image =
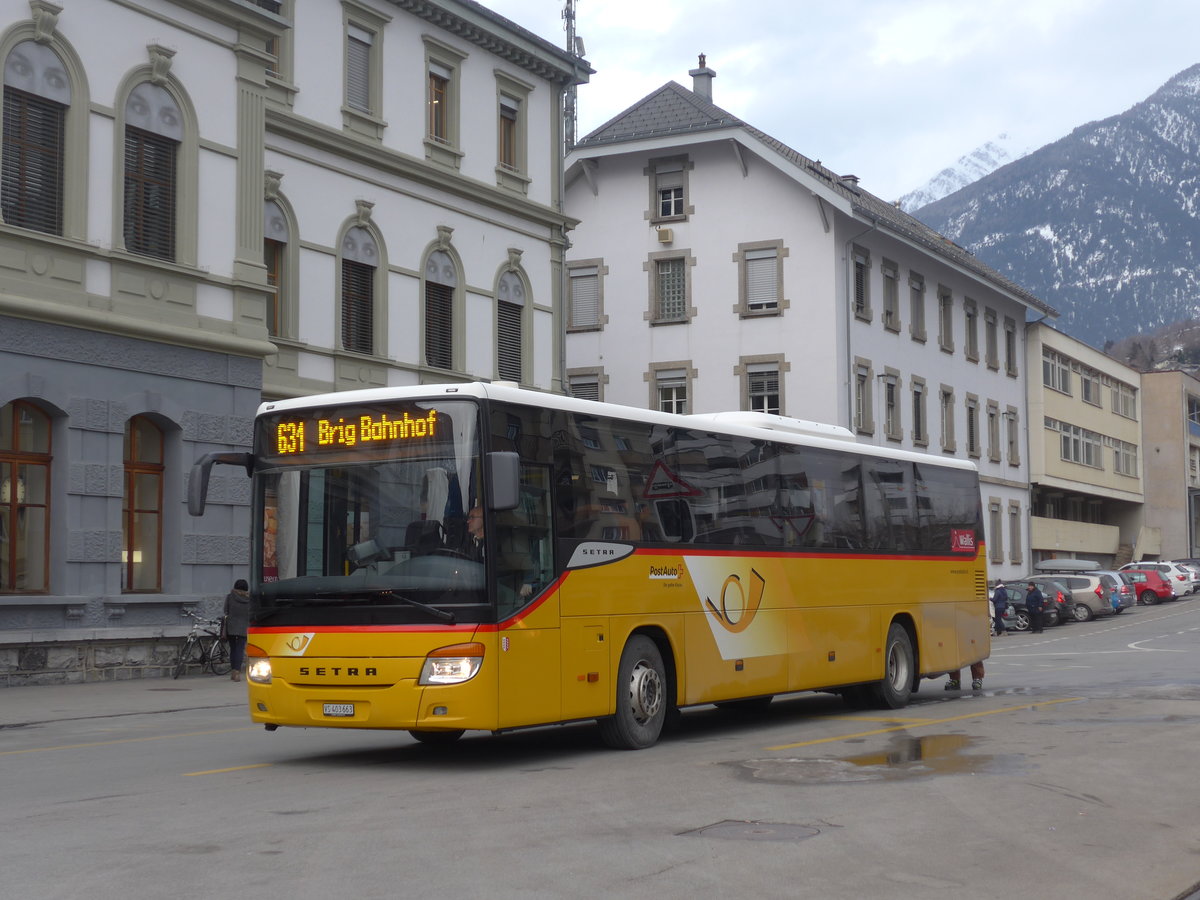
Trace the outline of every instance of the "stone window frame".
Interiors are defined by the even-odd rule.
[[[937,306],[939,330],[938,340],[940,349],[946,353],[953,354],[955,350],[953,323],[953,291],[948,287],[939,283],[937,290]]]
[[[87,240],[87,207],[90,121],[91,103],[85,69],[72,45],[56,29],[60,8],[35,0],[30,7],[42,11],[41,19],[21,22],[8,29],[0,40],[0,65],[4,64],[13,48],[26,41],[33,41],[53,50],[63,65],[70,84],[71,101],[64,111],[61,160],[62,172],[62,185],[60,198],[61,236],[22,228],[22,234]],[[123,141],[117,144],[123,159]],[[114,172],[123,178],[120,168],[114,167]]]
[[[957,449],[955,426],[955,390],[953,386],[943,383],[939,387],[939,411],[940,443],[942,451],[946,453],[955,453]]]
[[[335,355],[352,354],[357,357],[366,356],[381,358],[387,355],[388,316],[387,288],[388,282],[387,250],[381,231],[363,210],[371,207],[364,201],[358,201],[360,213],[344,221],[337,232],[336,271],[334,318],[336,337],[332,343]],[[342,330],[343,288],[344,240],[353,228],[364,228],[374,241],[378,253],[372,280],[372,349],[370,353],[347,349],[344,345],[344,336]]]
[[[986,403],[987,435],[988,443],[988,461],[995,463],[1000,463],[1002,454],[1001,415],[998,402],[990,399]]]
[[[594,367],[584,367],[568,368],[565,373],[567,378],[568,390],[571,395],[575,396],[571,388],[576,378],[596,385],[597,400],[603,402],[605,393],[605,388],[609,381],[609,377],[605,372],[603,367],[598,366]]]
[[[791,305],[784,296],[783,285],[784,266],[782,261],[790,254],[782,239],[738,243],[736,252],[732,256],[732,261],[736,263],[738,268],[738,301],[731,310],[741,318],[751,318],[768,316],[779,316]],[[751,309],[749,303],[747,254],[767,250],[775,250],[775,301],[773,306],[756,309]]]
[[[609,318],[604,311],[604,292],[605,278],[609,273],[609,268],[604,263],[603,257],[573,260],[566,262],[568,279],[566,327],[567,333],[577,333],[602,330],[609,322]],[[574,309],[573,272],[595,268],[597,294],[597,315],[595,324],[579,325],[572,324]]]
[[[902,441],[904,435],[902,405],[901,398],[903,386],[903,381],[899,370],[886,365],[881,376],[883,391],[883,433],[887,440],[898,443]],[[889,386],[891,390],[891,402],[889,403]]]
[[[644,214],[645,219],[651,224],[675,223],[685,221],[696,212],[690,201],[689,175],[694,167],[692,160],[685,154],[651,158],[642,173],[647,177],[648,191],[648,207]],[[683,214],[666,216],[660,215],[659,191],[659,182],[668,179],[674,181],[676,172],[680,172]]]
[[[529,383],[532,379],[534,364],[533,312],[535,304],[530,279],[520,264],[520,252],[510,250],[509,262],[501,267],[496,274],[493,296],[493,332],[495,336],[495,371],[497,380],[512,380],[501,375],[499,371],[501,356],[499,319],[501,303],[521,307],[520,322],[520,366],[521,377],[517,379],[518,383]],[[523,301],[518,305],[499,298],[501,282],[505,275],[514,276],[520,283],[523,290]]]
[[[779,415],[786,415],[786,396],[785,392],[786,374],[792,370],[783,353],[740,356],[733,371],[739,382],[739,394],[742,410],[751,410],[750,395],[751,375],[772,369],[776,374],[778,381],[778,397]]]
[[[648,307],[644,314],[644,319],[652,326],[667,326],[689,324],[699,311],[692,304],[693,296],[692,271],[696,265],[696,260],[689,249],[650,252],[642,266],[648,277]],[[684,262],[685,295],[683,316],[675,319],[662,319],[657,317],[659,305],[658,275],[657,262],[681,258]]]
[[[886,258],[881,259],[880,269],[882,280],[882,302],[883,306],[881,320],[885,330],[896,334],[900,333],[902,326],[899,295],[899,266],[893,261]]]
[[[854,392],[853,429],[855,433],[868,436],[875,434],[874,407],[874,389],[875,375],[872,361],[862,357],[854,357]]]
[[[1020,428],[1019,411],[1016,406],[1008,405],[1004,414],[1005,422],[1006,462],[1013,467],[1021,466],[1020,443]]]
[[[694,382],[698,373],[691,360],[668,361],[652,362],[643,374],[644,380],[648,383],[649,391],[649,401],[648,410],[661,410],[659,390],[660,374],[675,371],[682,370],[684,383],[687,408],[686,412],[693,412],[695,405]]]
[[[150,61],[127,72],[116,92],[113,134],[114,146],[113,169],[113,250],[146,265],[179,265],[193,267],[197,266],[199,197],[199,146],[198,119],[189,95],[180,82],[167,71],[175,51],[156,45],[149,45]],[[173,256],[170,260],[136,253],[126,249],[124,211],[126,126],[125,109],[132,91],[143,82],[164,88],[175,102],[181,116],[182,139],[177,144],[174,184],[175,226]]]
[[[1020,501],[1009,499],[1007,509],[1009,528],[1009,562],[1020,565],[1023,561],[1022,521],[1022,515]]]
[[[425,121],[423,144],[426,159],[457,170],[465,153],[461,148],[461,119],[462,65],[467,58],[467,54],[426,35],[422,37],[424,52],[424,73]],[[432,136],[431,89],[430,79],[437,69],[448,71],[446,103],[447,108],[446,119],[447,136],[443,141]]]
[[[857,320],[869,323],[873,321],[873,312],[871,304],[870,275],[872,266],[870,250],[855,244],[851,252],[851,277],[852,313]]]
[[[1003,323],[1005,338],[1004,344],[1005,348],[1005,371],[1008,376],[1015,378],[1019,376],[1019,366],[1018,362],[1019,350],[1017,338],[1016,322],[1014,318],[1006,316]]]
[[[441,373],[447,371],[463,371],[465,354],[465,318],[466,304],[465,271],[462,259],[451,241],[453,228],[446,226],[437,226],[438,238],[427,246],[421,256],[419,296],[420,322],[420,363],[422,368],[432,373]],[[451,325],[449,338],[451,362],[450,369],[432,366],[427,362],[428,348],[426,337],[428,300],[427,287],[429,283],[428,268],[431,258],[437,251],[446,254],[454,268],[455,283],[451,286]]]
[[[978,309],[976,301],[965,296],[963,301],[964,323],[964,357],[969,362],[978,363],[980,357]]]
[[[980,427],[980,420],[979,413],[980,409],[979,396],[973,393],[967,393],[964,400],[967,453],[969,458],[977,460],[982,457],[983,442]]]
[[[341,0],[343,22],[342,27],[342,77],[343,83],[341,113],[344,129],[358,136],[381,142],[387,123],[383,118],[384,69],[385,52],[384,45],[385,27],[392,17],[353,0]],[[366,110],[351,105],[349,94],[349,48],[353,29],[357,29],[371,37],[368,65],[368,101]]]
[[[529,142],[529,100],[534,90],[534,86],[518,79],[506,72],[495,70],[496,88],[496,117],[497,133],[495,174],[497,186],[526,194],[532,180],[529,174],[528,150]],[[510,165],[502,161],[502,121],[505,109],[511,109],[515,104],[515,131],[514,162]]]
[[[923,343],[927,341],[925,297],[926,291],[926,284],[923,276],[910,270],[908,279],[910,314],[909,332],[913,341]]]
[[[1000,366],[999,357],[998,316],[996,310],[985,306],[984,311],[984,329],[985,333],[984,346],[985,363],[989,370],[998,371]]]
[[[928,385],[925,379],[915,375],[910,377],[910,392],[913,423],[910,432],[912,444],[917,447],[927,447],[929,442],[928,421]]]

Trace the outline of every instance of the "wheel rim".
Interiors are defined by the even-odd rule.
[[[909,684],[911,677],[907,655],[901,651],[898,643],[893,643],[889,649],[888,660],[888,670],[887,675],[889,682],[894,690],[901,691]]]
[[[661,709],[663,701],[663,689],[662,680],[658,672],[644,661],[639,661],[632,670],[630,681],[630,700],[632,716],[639,724],[643,724],[655,717]]]
[[[1030,621],[1027,613],[1018,613],[1016,617],[1016,626],[1017,630],[1027,630],[1030,626]]]

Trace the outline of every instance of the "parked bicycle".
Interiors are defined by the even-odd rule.
[[[199,665],[201,672],[208,671],[216,675],[228,674],[231,669],[228,647],[220,634],[220,619],[207,619],[198,615],[192,610],[185,610],[185,614],[193,620],[191,629],[181,651],[172,678],[177,678],[191,665]]]

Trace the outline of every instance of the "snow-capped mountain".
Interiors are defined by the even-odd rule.
[[[1057,327],[1094,346],[1197,316],[1200,311],[1200,68],[1199,64],[1175,76],[1151,96],[1122,114],[1078,127],[1071,134],[1006,165],[958,191],[915,211],[916,216],[1063,313]]]
[[[924,185],[902,196],[898,202],[903,210],[910,213],[936,201],[980,179],[1006,164],[1029,153],[1028,147],[1020,147],[1008,133],[1003,133],[960,158],[954,164],[943,169]]]

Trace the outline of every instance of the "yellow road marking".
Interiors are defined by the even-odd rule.
[[[955,716],[935,719],[911,719],[907,720],[894,717],[883,721],[891,721],[901,723],[890,727],[769,747],[766,750],[784,750],[866,737],[904,730],[911,727],[939,724],[1036,708],[1066,702],[1074,702],[1084,699],[1073,697],[976,712]],[[860,720],[853,716],[844,718],[852,720]]]
[[[274,764],[268,763],[262,763],[260,764],[253,764],[234,767],[193,772],[187,773],[183,773],[185,777],[225,773],[272,766]]]
[[[0,756],[57,750],[79,749],[128,743],[171,739],[218,734],[223,734],[253,729],[258,726],[243,726],[243,727],[165,735],[110,740],[76,744],[0,751]]]

